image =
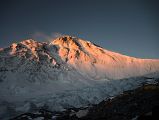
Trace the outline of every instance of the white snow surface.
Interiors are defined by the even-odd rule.
[[[145,59],[141,59],[127,56],[117,53],[106,50],[88,41],[83,40],[75,37],[67,36],[62,37],[58,38],[49,43],[43,42],[38,42],[32,39],[23,41],[19,43],[14,43],[10,46],[6,48],[0,49],[0,119],[6,119],[15,116],[24,112],[32,111],[36,108],[46,107],[47,109],[52,110],[61,111],[66,109],[64,108],[75,107],[81,107],[86,106],[90,104],[95,104],[107,98],[121,93],[125,90],[132,89],[140,85],[147,80],[149,82],[153,81],[155,78],[159,78],[159,60]]]

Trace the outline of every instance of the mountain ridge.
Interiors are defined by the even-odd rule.
[[[66,35],[61,37],[51,40],[53,41],[46,42],[41,42],[37,40],[33,39],[27,39],[20,42],[14,43],[13,43],[9,46],[12,47],[10,46],[17,47],[14,45],[19,44],[20,44],[20,43],[24,45],[28,46],[28,43],[36,43],[31,45],[34,45],[29,47],[39,47],[35,45],[42,44],[50,44],[54,43],[54,41],[59,41],[57,40],[61,41],[59,40],[64,40],[65,42],[73,40],[75,43],[75,40],[77,44],[77,39],[80,39],[75,37],[74,37]],[[118,54],[129,57],[138,59],[149,60],[159,60],[159,59],[155,58],[143,58],[131,56],[125,55],[127,54],[122,54],[118,52],[110,50],[108,50],[94,43],[92,43],[89,41],[88,41],[81,39],[82,40],[86,42],[87,42],[88,45],[91,44],[95,46],[106,50],[110,52]],[[9,48],[7,47],[3,48],[0,48],[0,52],[1,51],[6,48]]]
[[[159,60],[149,60],[139,59],[119,54],[119,53],[112,52],[102,48],[90,42],[83,40],[79,38],[68,36],[64,36],[54,40],[50,42],[38,42],[34,40],[26,40],[18,43],[14,43],[8,47],[0,50],[0,120],[4,117],[12,117],[18,114],[30,111],[36,108],[40,108],[46,106],[51,110],[60,111],[70,107],[79,107],[86,106],[92,104],[96,104],[105,99],[118,94],[125,90],[132,89],[140,85],[145,82],[153,82],[157,78],[159,78]]]
[[[85,73],[90,76],[90,74],[99,74],[104,71],[107,71],[104,73],[107,78],[112,79],[120,79],[126,77],[121,73],[123,72],[124,73],[130,74],[129,72],[127,73],[127,69],[131,69],[130,72],[134,72],[134,74],[125,76],[128,77],[132,77],[136,74],[139,74],[136,76],[140,76],[148,73],[145,71],[152,72],[152,73],[157,71],[155,71],[156,68],[158,72],[159,66],[159,59],[142,59],[128,56],[118,53],[107,50],[88,41],[85,41],[81,39],[74,37],[68,36],[65,36],[58,38],[48,43],[46,42],[39,42],[32,39],[22,41],[22,42],[18,43],[14,43],[9,47],[11,48],[6,48],[4,49],[9,49],[9,50],[8,54],[12,56],[16,56],[25,58],[26,59],[34,60],[38,62],[48,62],[55,65],[57,63],[68,64],[68,65],[73,67],[82,73],[82,74]],[[115,73],[115,67],[120,70],[117,70]],[[143,73],[140,69],[144,69]],[[112,73],[118,75],[111,75]],[[93,73],[91,72],[89,71],[93,71]],[[103,68],[106,67],[107,65],[107,68]],[[104,78],[103,76],[101,79]],[[2,49],[1,52],[3,51]],[[122,72],[120,73],[121,70]],[[137,73],[142,73],[140,74]]]

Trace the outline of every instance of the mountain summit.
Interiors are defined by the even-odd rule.
[[[53,65],[58,64],[59,66],[72,67],[72,69],[76,69],[78,72],[84,76],[88,76],[92,79],[119,79],[145,75],[147,74],[154,73],[159,71],[159,60],[145,59],[141,59],[127,56],[117,53],[109,51],[88,41],[83,40],[75,37],[68,36],[64,36],[54,40],[49,43],[43,42],[38,42],[34,40],[31,39],[23,41],[19,43],[13,43],[10,47],[2,49],[1,49],[0,53],[0,57],[1,61],[4,61],[4,59],[9,59],[9,62],[14,56],[14,58],[21,59],[24,61],[32,60],[38,62],[36,63],[40,63],[44,62],[48,64],[45,65]],[[4,67],[1,68],[5,68],[4,64],[0,64]],[[14,62],[16,61],[11,61]]]
[[[158,78],[159,68],[159,60],[145,59],[141,59],[127,56],[107,50],[88,41],[83,40],[79,38],[68,36],[64,36],[54,40],[50,42],[39,42],[31,39],[22,41],[18,43],[14,43],[8,47],[0,49],[0,108],[4,108],[0,114],[0,116],[4,116],[13,113],[17,114],[18,113],[29,111],[35,107],[39,108],[40,107],[46,106],[50,109],[57,110],[62,110],[66,107],[67,108],[72,106],[76,107],[80,107],[85,105],[98,103],[105,98],[116,95],[124,90],[132,89],[137,86],[146,81],[147,78],[151,78],[150,81],[154,78]]]

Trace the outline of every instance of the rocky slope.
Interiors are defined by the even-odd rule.
[[[155,83],[157,84],[145,84],[133,90],[125,91],[121,94],[111,99],[104,100],[98,104],[91,107],[83,108],[70,108],[63,112],[54,112],[48,111],[44,108],[31,113],[25,113],[16,117],[10,120],[24,120],[22,119],[29,120],[33,120],[37,119],[46,120],[44,119],[51,120],[116,120],[120,119],[125,120],[156,120],[159,118],[157,113],[159,106],[159,81]]]
[[[125,91],[124,93],[112,99],[106,100],[107,101],[102,101],[100,104],[96,105],[90,109],[86,116],[83,117],[82,120],[115,120],[119,119],[126,120],[148,120],[146,119],[156,120],[159,118],[157,114],[157,113],[159,106],[159,84],[157,83],[156,85],[152,84],[144,85],[134,90]]]

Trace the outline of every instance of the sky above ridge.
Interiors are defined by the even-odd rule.
[[[14,42],[18,42],[23,40],[32,38],[41,41],[46,40],[57,37],[61,35],[67,35],[76,36],[83,39],[93,42],[105,48],[106,49],[121,53],[126,55],[143,58],[159,58],[159,1],[157,0],[0,0],[0,47],[5,47],[9,45]]]

